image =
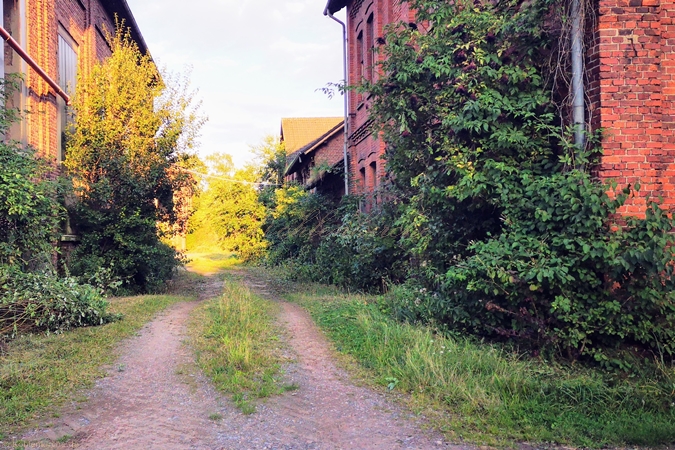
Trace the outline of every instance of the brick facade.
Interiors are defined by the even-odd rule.
[[[602,178],[615,180],[620,187],[640,181],[641,187],[638,197],[630,200],[621,212],[632,215],[641,215],[646,197],[663,198],[665,207],[671,209],[675,207],[675,76],[675,2],[655,0],[599,0],[593,44],[587,54],[590,81],[588,94],[591,101],[589,108],[592,127],[605,129],[603,144],[604,154],[597,174]]]
[[[384,35],[384,27],[389,24],[401,21],[409,22],[412,16],[406,4],[389,0],[354,0],[347,3],[348,67],[348,82],[353,85],[365,78],[373,81],[377,79],[376,60],[383,57],[373,51],[377,38]],[[384,160],[384,143],[379,139],[373,137],[368,117],[371,100],[365,95],[350,91],[349,104],[349,133],[350,193],[356,194],[373,193],[379,185],[385,173]]]
[[[344,137],[343,120],[336,125],[332,127],[322,135],[290,154],[288,158],[288,165],[285,176],[285,182],[296,182],[307,187],[311,191],[338,198],[344,195],[344,174],[343,170],[344,164]]]
[[[640,181],[640,193],[626,203],[621,212],[640,216],[643,212],[646,197],[663,198],[665,207],[675,210],[675,88],[675,0],[599,0],[592,4],[595,10],[589,14],[586,54],[586,105],[591,129],[605,129],[602,144],[604,154],[596,174],[601,178],[615,180],[620,187]],[[372,47],[372,40],[382,35],[383,25],[399,21],[411,21],[413,16],[406,3],[390,0],[331,0],[327,9],[333,12],[347,6],[349,84],[356,85],[361,78],[378,77],[363,66],[363,41],[367,40],[366,47]],[[369,98],[351,91],[350,96],[350,158],[353,193],[372,193],[384,173],[384,144],[370,134],[368,120]],[[373,36],[369,35],[369,17],[373,18]]]
[[[148,50],[124,0],[4,0],[4,26],[27,52],[55,82],[62,84],[59,78],[59,35],[66,39],[73,49],[77,59],[76,64],[78,74],[88,73],[95,63],[111,55],[111,50],[106,39],[106,33],[115,33],[115,14],[126,20],[125,24],[132,27],[132,33],[142,51]],[[21,72],[25,76],[21,94],[15,98],[14,104],[29,112],[22,124],[11,130],[11,138],[19,140],[36,148],[42,156],[57,162],[63,158],[61,147],[61,127],[64,102],[36,72],[21,61],[20,57],[5,42],[5,73]]]

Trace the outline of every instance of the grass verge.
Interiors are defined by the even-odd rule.
[[[307,307],[317,323],[333,341],[339,351],[354,358],[362,369],[366,381],[407,394],[403,396],[410,406],[429,417],[432,423],[452,439],[491,445],[510,446],[517,442],[552,443],[592,448],[630,445],[655,446],[672,444],[675,440],[675,371],[671,365],[659,379],[648,377],[622,378],[594,369],[563,366],[520,357],[496,346],[442,336],[428,328],[396,322],[381,312],[376,297],[342,294],[331,288],[309,285],[300,285],[284,297]],[[670,386],[664,382],[664,377],[673,381]]]
[[[105,375],[104,366],[113,363],[117,357],[115,347],[123,339],[133,335],[159,312],[174,303],[192,299],[187,297],[168,295],[157,295],[110,299],[110,311],[124,314],[123,320],[102,326],[82,328],[56,335],[27,335],[12,341],[0,355],[0,434],[14,434],[29,422],[42,416],[74,395],[78,390],[92,386],[95,380]]]
[[[283,385],[281,365],[284,361],[280,347],[279,330],[274,323],[275,305],[255,295],[247,288],[237,283],[233,277],[227,276],[222,296],[206,303],[196,310],[190,322],[191,343],[197,355],[197,364],[213,381],[217,389],[232,394],[233,401],[245,414],[252,414],[255,410],[255,400],[296,388],[292,385]]]

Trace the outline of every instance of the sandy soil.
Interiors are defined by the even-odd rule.
[[[183,343],[188,317],[199,302],[176,304],[146,326],[139,335],[124,344],[119,360],[110,371],[109,376],[99,381],[90,393],[88,402],[66,408],[59,418],[26,434],[23,439],[30,442],[26,448],[65,449],[387,449],[458,449],[470,447],[450,445],[434,433],[422,430],[414,417],[386,399],[384,395],[352,384],[347,374],[336,366],[328,343],[304,310],[296,305],[281,301],[269,292],[264,282],[248,280],[249,286],[263,296],[280,304],[280,323],[286,328],[289,348],[297,362],[286,367],[288,382],[298,383],[298,390],[270,399],[259,406],[257,412],[249,416],[242,415],[225,397],[218,394],[203,376],[185,369],[193,366],[192,354]],[[221,286],[214,280],[201,299],[214,297]]]

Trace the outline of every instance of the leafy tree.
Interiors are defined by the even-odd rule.
[[[71,209],[73,221],[82,241],[73,255],[72,271],[76,274],[93,274],[101,268],[111,269],[114,275],[125,281],[127,288],[136,291],[149,291],[171,276],[173,268],[180,263],[179,254],[160,241],[158,222],[175,223],[177,212],[174,203],[174,194],[183,188],[195,185],[194,176],[180,169],[187,156],[186,151],[192,148],[204,119],[199,116],[186,80],[160,74],[148,55],[142,55],[128,33],[120,29],[110,40],[113,55],[79,80],[74,101],[75,122],[67,141],[67,155],[65,164],[72,179],[77,201]]]
[[[259,145],[251,146],[251,150],[258,160],[259,168],[259,178],[262,183],[270,183],[279,186],[284,185],[284,177],[287,164],[287,153],[284,142],[281,142],[278,136],[267,135]]]
[[[236,252],[245,260],[259,257],[265,250],[267,245],[262,228],[265,217],[265,206],[259,202],[257,186],[258,172],[252,165],[244,169],[236,170],[229,154],[212,154],[206,158],[208,168],[207,186],[203,193],[195,200],[196,211],[191,220],[193,233],[204,241],[214,239],[220,249]]]

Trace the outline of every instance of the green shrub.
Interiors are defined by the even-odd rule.
[[[8,141],[3,139],[0,143],[0,265],[16,265],[26,268],[39,268],[49,265],[54,250],[53,245],[60,220],[64,212],[57,200],[57,184],[46,178],[51,168],[47,162],[36,155],[35,151],[29,147],[25,148],[15,141]],[[12,123],[19,119],[18,111],[3,106],[0,110],[0,134],[6,135]],[[11,79],[0,81],[0,97],[5,105],[17,86]]]
[[[75,199],[69,211],[75,231],[81,238],[80,244],[72,256],[71,270],[74,275],[88,277],[102,267],[114,271],[112,275],[123,281],[126,289],[133,292],[146,292],[154,290],[172,276],[173,270],[182,263],[180,255],[162,242],[161,222],[165,230],[185,223],[185,217],[174,204],[175,194],[184,189],[189,191],[196,183],[193,176],[181,169],[190,165],[189,150],[203,121],[197,114],[191,102],[192,92],[187,91],[187,82],[176,79],[169,74],[160,75],[149,55],[142,55],[128,33],[121,29],[110,39],[112,55],[79,80],[73,103],[75,121],[67,136],[67,156],[64,164],[72,181]]]
[[[268,264],[284,265],[298,280],[316,281],[366,291],[375,291],[384,289],[387,283],[401,279],[404,272],[402,254],[398,246],[397,229],[391,225],[395,222],[395,206],[387,205],[370,214],[363,214],[358,211],[359,197],[346,197],[339,203],[332,199],[306,192],[299,186],[276,191],[276,200],[266,226],[266,236],[270,244]]]
[[[632,345],[671,357],[675,356],[675,284],[673,268],[675,238],[672,234],[675,222],[652,201],[648,205],[645,219],[627,218],[625,223],[617,223],[616,210],[624,201],[629,191],[624,191],[611,201],[606,194],[607,187],[593,181],[589,175],[577,170],[535,177],[527,172],[513,173],[515,180],[507,185],[509,190],[495,188],[503,201],[504,230],[499,235],[470,244],[471,256],[459,262],[448,271],[442,289],[447,302],[437,310],[445,321],[482,333],[515,338],[538,347],[553,345],[569,357],[590,354],[603,361],[602,349]]]
[[[78,327],[102,325],[120,319],[119,315],[111,314],[106,311],[108,303],[97,289],[92,286],[78,283],[75,278],[69,277],[59,279],[50,273],[25,273],[13,267],[0,266],[0,339],[13,338],[20,334],[36,332],[51,332],[58,333]]]

